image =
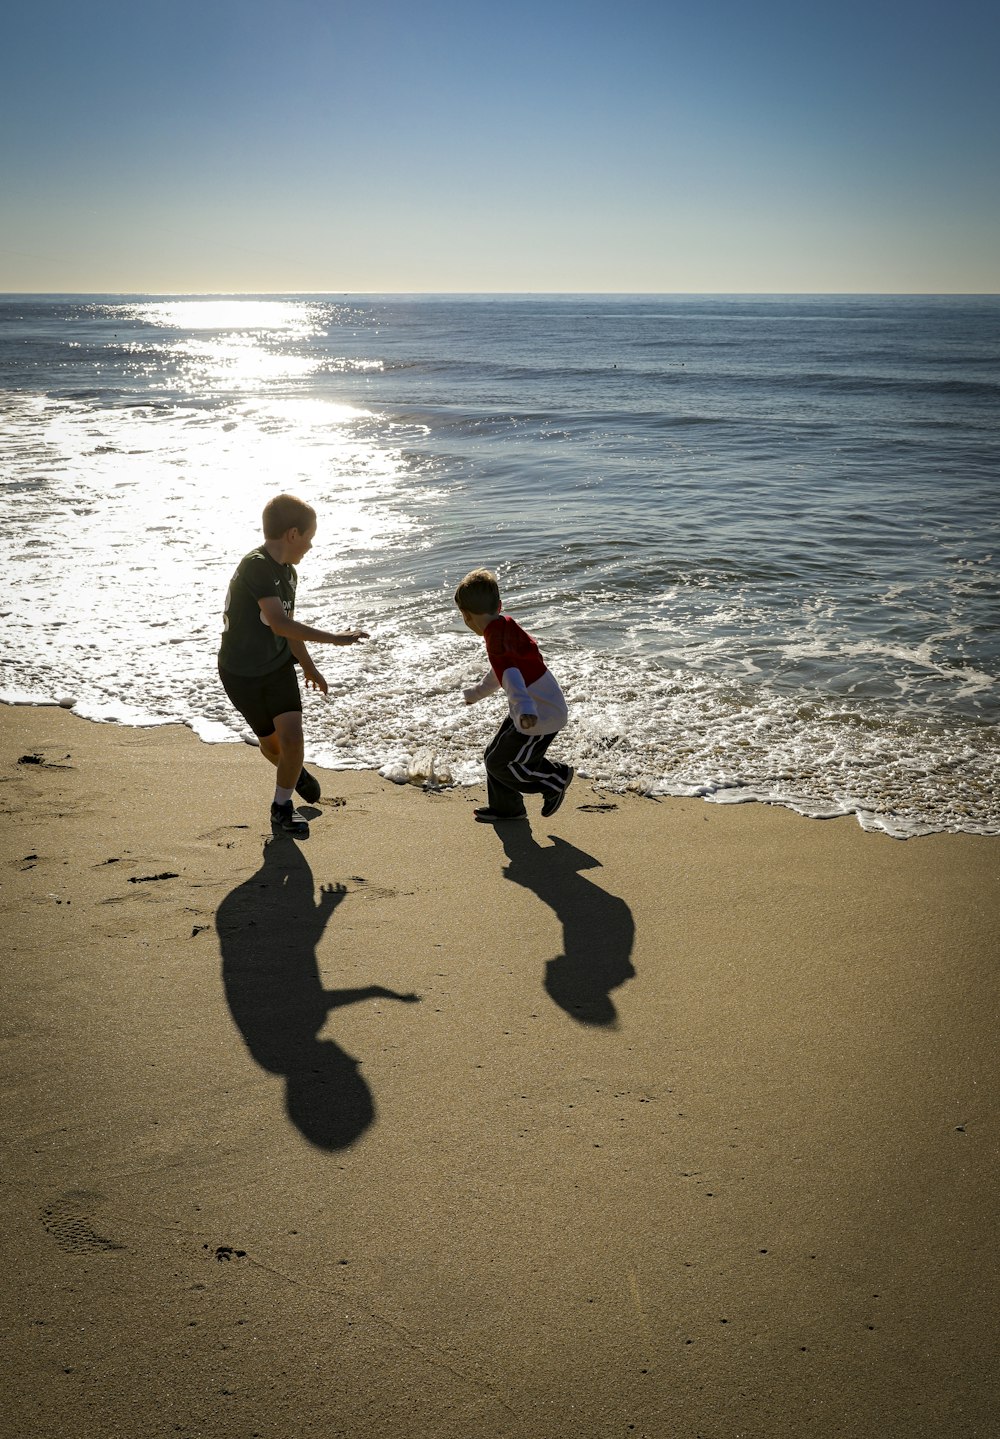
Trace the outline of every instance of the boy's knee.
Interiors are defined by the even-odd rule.
[[[279,716],[275,720],[275,737],[282,750],[291,745],[303,743],[303,729],[301,712],[290,712]]]
[[[280,753],[288,757],[301,756],[304,751],[304,739],[301,729],[297,732],[283,737],[281,742]]]

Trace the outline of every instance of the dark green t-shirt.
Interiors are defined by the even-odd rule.
[[[280,564],[271,557],[262,545],[245,556],[234,573],[225,600],[222,636],[219,653],[219,663],[222,668],[236,675],[257,677],[271,673],[281,667],[292,655],[287,639],[274,633],[264,621],[258,600],[273,595],[280,599],[287,616],[293,616],[297,581],[296,569],[290,564]]]

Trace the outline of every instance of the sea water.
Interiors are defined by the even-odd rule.
[[[458,579],[475,565],[497,569],[506,606],[536,638],[568,697],[572,721],[555,746],[588,780],[612,791],[779,803],[816,817],[854,813],[863,825],[903,837],[939,830],[999,833],[1000,297],[336,297],[0,297],[0,489],[5,577],[0,697],[11,702],[73,702],[87,719],[145,725],[181,721],[210,743],[247,737],[218,683],[215,664],[223,598],[236,561],[259,541],[262,504],[282,489],[303,496],[320,514],[316,546],[300,567],[297,618],[321,627],[369,629],[365,645],[312,651],[330,684],[329,700],[305,696],[309,756],[321,765],[466,784],[482,779],[481,750],[503,712],[502,697],[465,708],[460,691],[486,671],[481,643],[465,629],[451,599]]]

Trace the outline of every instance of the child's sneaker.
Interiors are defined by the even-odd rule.
[[[549,795],[543,803],[541,813],[543,817],[548,818],[558,810],[564,800],[566,792],[574,776],[574,770],[572,766],[567,765],[563,767],[567,773],[563,788],[554,794]]]
[[[295,785],[296,792],[308,803],[313,804],[319,801],[321,794],[321,786],[318,780],[303,768]]]
[[[271,829],[285,833],[297,838],[306,838],[309,833],[309,827],[306,821],[295,813],[291,800],[282,805],[272,801],[271,810]]]

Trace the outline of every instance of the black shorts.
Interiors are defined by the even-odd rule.
[[[258,738],[266,737],[275,732],[274,716],[289,712],[302,712],[302,703],[294,661],[290,659],[278,669],[264,676],[240,676],[219,667],[220,679],[231,702],[244,717]]]

